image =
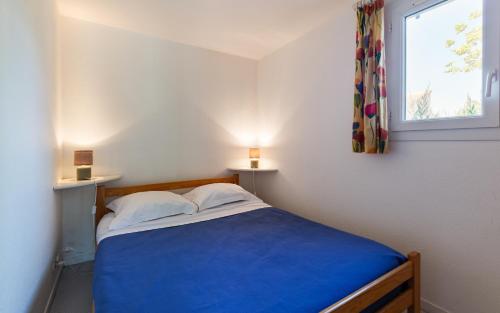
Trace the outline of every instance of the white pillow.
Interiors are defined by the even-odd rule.
[[[166,191],[150,191],[131,194],[114,200],[106,206],[115,212],[115,217],[109,226],[109,229],[114,230],[137,224],[141,222],[147,221],[180,214],[194,214],[197,209],[196,205],[182,196]]]
[[[253,200],[257,198],[238,185],[226,183],[216,183],[198,187],[183,195],[186,198],[198,205],[198,211],[201,211],[232,202],[247,200]]]

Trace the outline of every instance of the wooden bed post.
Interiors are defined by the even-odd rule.
[[[105,186],[98,186],[97,188],[96,203],[95,224],[96,229],[98,227],[97,226],[102,217],[107,213],[106,210],[106,190]]]
[[[421,313],[421,290],[420,271],[421,255],[417,252],[412,252],[408,255],[408,259],[412,262],[413,270],[413,278],[409,281],[410,287],[413,291],[413,305],[408,309],[408,313]]]
[[[397,287],[401,286],[405,283],[409,284],[408,288],[393,300],[377,311],[379,313],[402,313],[405,309],[409,313],[421,313],[420,294],[420,254],[417,252],[411,252],[408,256],[408,261],[396,268],[366,285],[322,311],[320,313],[349,313],[360,312],[376,302],[384,296],[387,295]]]
[[[239,185],[239,174],[233,174],[234,180],[236,185]]]

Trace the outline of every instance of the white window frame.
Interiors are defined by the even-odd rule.
[[[417,13],[438,5],[455,0],[397,0],[389,3],[386,8],[386,36],[387,70],[389,89],[388,97],[390,112],[390,126],[392,131],[448,130],[453,129],[498,128],[500,124],[500,26],[500,0],[483,0],[483,32],[484,36],[483,47],[483,97],[482,101],[483,115],[475,117],[460,117],[425,120],[405,120],[405,109],[406,95],[404,90],[406,86],[405,79],[406,18]],[[491,96],[486,96],[487,88],[491,88]],[[497,80],[493,79],[495,71]]]

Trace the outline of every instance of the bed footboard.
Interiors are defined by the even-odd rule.
[[[402,293],[381,309],[376,313],[401,313],[408,309],[408,313],[421,313],[420,296],[420,254],[417,252],[411,252],[408,256],[408,261],[386,274],[327,308],[320,313],[358,313],[370,306],[399,286],[408,283],[408,288]]]

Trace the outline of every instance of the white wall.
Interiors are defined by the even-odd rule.
[[[79,147],[95,149],[95,171],[102,174],[111,173],[120,173],[124,175],[123,183],[194,177],[219,174],[239,155],[238,151],[246,145],[243,139],[254,133],[255,122],[257,62],[251,60],[227,55],[108,27],[68,18],[61,18],[62,82],[62,125],[64,140],[64,176],[74,176],[73,149]]]
[[[231,56],[118,29],[69,18],[61,17],[61,86],[63,146],[63,173],[65,177],[74,177],[73,151],[78,148],[89,148],[94,150],[94,173],[99,175],[112,174],[122,174],[123,178],[117,184],[147,183],[183,179],[220,176],[226,174],[225,169],[229,166],[248,161],[245,157],[245,151],[252,142],[252,135],[256,126],[256,96],[257,61]],[[71,263],[93,258],[92,229],[90,211],[93,201],[93,188],[64,192],[64,247],[69,246],[76,250],[64,255]]]
[[[360,155],[351,152],[351,134],[354,68],[355,32],[355,20],[350,1],[342,1],[332,21],[264,59],[259,65],[259,105],[260,129],[268,147],[263,153],[280,169],[278,174],[269,176],[260,182],[260,195],[273,204],[318,221],[381,241],[403,252],[415,249],[421,251],[423,256],[423,298],[455,313],[497,313],[500,306],[500,207],[499,200],[500,172],[500,142],[392,142],[392,153],[386,156]],[[436,312],[436,308],[425,304],[428,310]]]
[[[55,130],[56,100],[55,67],[56,18],[54,2],[50,0],[33,0],[29,1],[3,0],[0,4],[0,171],[3,176],[0,186],[0,312],[42,312],[55,275],[51,265],[58,250],[60,221],[57,198],[51,189],[56,175],[57,148]]]

